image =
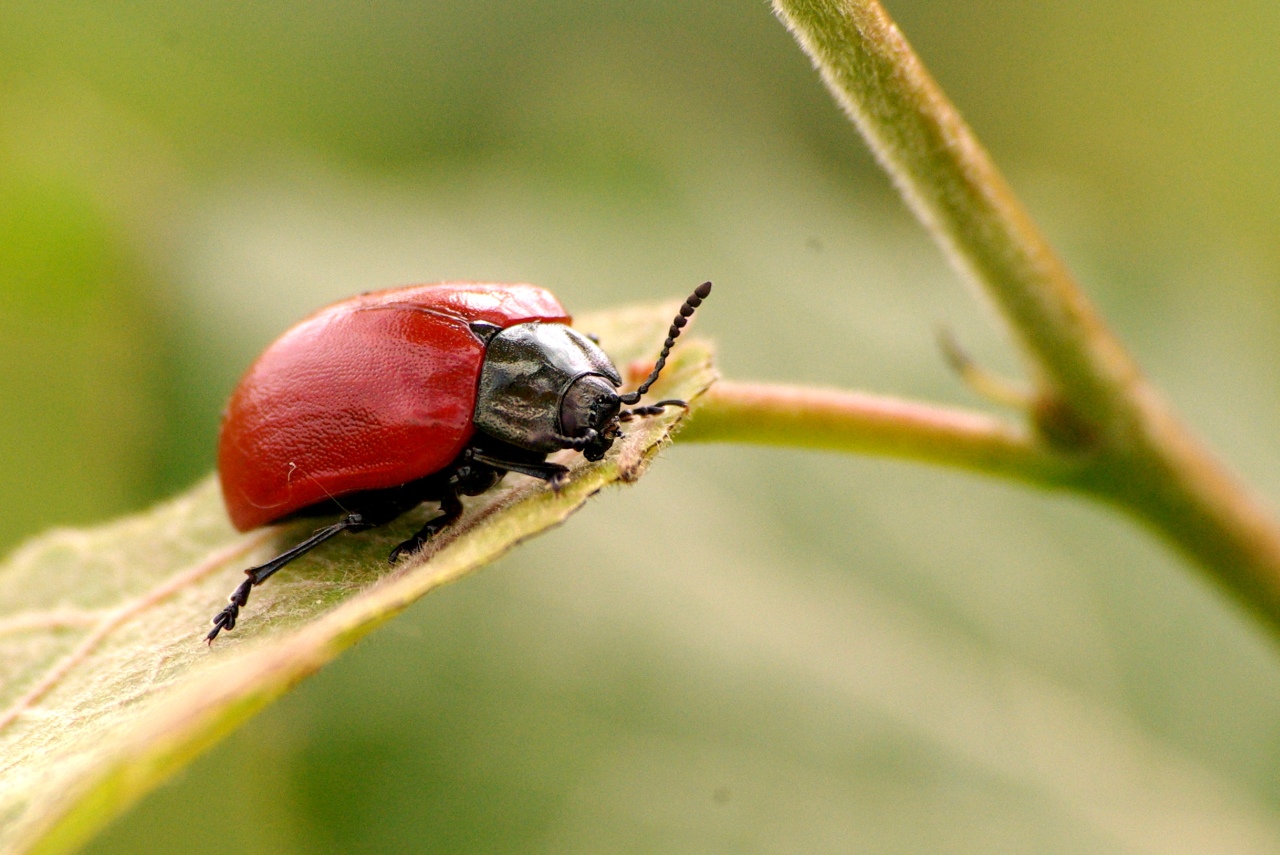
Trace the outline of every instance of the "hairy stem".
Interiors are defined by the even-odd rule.
[[[792,386],[721,381],[696,400],[691,416],[679,435],[680,442],[737,442],[883,455],[955,467],[1018,479],[1045,486],[1067,485],[1075,480],[1077,465],[1041,446],[1027,430],[986,414],[867,393]]]
[[[1137,371],[1074,282],[1062,262],[1021,205],[976,137],[925,69],[889,16],[875,0],[774,0],[775,9],[813,61],[832,94],[854,122],[910,206],[963,276],[993,300],[1007,319],[1040,379],[1084,416],[1103,423],[1111,415],[1116,394],[1131,382]]]
[[[951,444],[935,454],[912,440],[868,439],[864,428],[850,429],[844,445],[827,435],[826,447],[861,447],[1074,487],[1124,507],[1197,562],[1280,632],[1280,532],[1269,510],[1228,472],[1175,418],[1104,323],[1010,189],[993,162],[876,0],[773,0],[776,11],[812,59],[828,88],[861,132],[911,208],[963,276],[991,300],[1006,319],[1028,362],[1039,391],[1029,411],[1034,431],[1019,459],[1005,448],[985,463],[978,449],[998,447],[994,432],[972,448],[959,440],[964,431],[943,432]],[[714,396],[706,404],[718,417],[700,410],[697,418],[716,426],[716,419],[762,420],[762,426],[717,427],[722,435],[781,442],[780,415],[735,411]],[[805,417],[789,415],[797,431],[831,429],[820,405]],[[1075,462],[1068,473],[1042,462],[1064,457]],[[907,437],[921,436],[920,424],[906,430],[907,420],[895,425]],[[814,445],[807,437],[792,437],[789,444]]]

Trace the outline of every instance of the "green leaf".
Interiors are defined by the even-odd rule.
[[[340,539],[297,562],[256,591],[237,628],[209,648],[202,641],[209,620],[242,577],[241,569],[269,557],[312,527],[301,524],[237,535],[228,524],[214,478],[149,511],[93,529],[55,531],[29,542],[0,567],[0,852],[71,852],[118,813],[288,689],[424,594],[499,557],[517,543],[561,522],[606,484],[637,480],[684,414],[670,407],[661,416],[632,422],[606,459],[593,464],[566,452],[564,461],[574,467],[569,482],[557,493],[534,479],[512,475],[492,492],[468,501],[465,516],[418,557],[389,572],[385,559],[392,546],[412,533],[432,511],[426,506],[387,528]],[[582,317],[576,326],[597,335],[624,374],[636,375],[651,366],[678,302]],[[653,394],[693,400],[715,380],[710,348],[701,342],[682,340]]]

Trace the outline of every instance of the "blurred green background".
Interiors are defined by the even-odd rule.
[[[1104,509],[1002,483],[885,461],[746,448],[675,446],[637,488],[604,494],[576,519],[476,576],[427,598],[154,793],[89,847],[92,853],[530,852],[547,853],[1267,852],[1280,848],[1280,656],[1258,628],[1162,546]],[[946,371],[932,341],[943,322],[988,366],[1014,374],[1018,366],[992,316],[960,285],[910,218],[764,2],[218,2],[136,3],[4,2],[0,18],[0,546],[58,524],[82,525],[140,508],[189,484],[211,469],[219,409],[241,370],[286,325],[316,307],[360,290],[449,278],[537,281],[577,310],[678,296],[706,277],[718,284],[698,329],[719,341],[726,375],[889,391],[981,407]],[[1194,426],[1268,497],[1280,495],[1280,243],[1279,5],[1255,0],[1226,4],[894,0],[888,7],[1138,358]]]

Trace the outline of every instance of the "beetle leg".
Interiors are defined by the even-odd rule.
[[[544,462],[520,462],[504,460],[478,452],[472,452],[471,459],[497,469],[518,473],[549,482],[554,486],[563,482],[568,472],[568,468],[560,464]]]
[[[348,530],[359,530],[372,527],[373,523],[367,522],[360,513],[350,513],[340,521],[317,531],[310,537],[268,562],[245,571],[247,578],[235,590],[229,598],[229,605],[212,620],[214,626],[205,639],[210,645],[222,630],[231,630],[235,627],[240,610],[246,605],[252,588],[260,584],[283,567],[341,532]]]
[[[458,494],[458,485],[456,476],[450,479],[445,491],[439,500],[441,514],[427,522],[417,533],[394,548],[389,555],[388,563],[393,565],[403,556],[412,555],[420,551],[430,538],[443,529],[457,520],[463,512],[463,506]]]

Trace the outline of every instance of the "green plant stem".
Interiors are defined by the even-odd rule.
[[[875,0],[774,0],[775,10],[811,58],[832,94],[857,126],[911,208],[965,279],[987,295],[1006,319],[1028,362],[1038,391],[1028,413],[1035,430],[1026,445],[1000,446],[1000,431],[969,433],[952,423],[942,450],[931,453],[922,441],[929,423],[900,418],[888,432],[903,431],[897,440],[868,429],[869,421],[833,419],[833,409],[815,400],[799,408],[775,393],[771,402],[754,389],[754,404],[729,402],[722,390],[697,409],[690,438],[725,437],[888,452],[1070,486],[1123,507],[1199,563],[1280,634],[1280,529],[1263,503],[1237,481],[1175,418],[1104,323],[1011,190],[980,143],[928,73],[889,16]],[[1059,455],[1072,462],[1065,471],[1044,463]],[[802,435],[810,431],[826,438],[820,444]]]
[[[1122,507],[1206,569],[1250,610],[1262,617],[1274,634],[1280,636],[1280,534],[1271,508],[1247,486],[1238,480],[1174,417],[1147,383],[1134,384],[1136,424],[1143,434],[1127,446],[1100,458],[1084,485],[1087,490]]]
[[[1117,397],[1138,373],[999,172],[986,151],[945,96],[882,7],[873,0],[773,0],[776,11],[811,58],[834,97],[857,126],[911,208],[964,277],[989,295],[1007,319],[1042,382],[1091,421],[1106,422]]]
[[[1146,460],[1070,451],[1047,442],[1044,437],[1001,419],[973,411],[859,392],[797,386],[721,381],[694,401],[691,415],[678,437],[679,442],[732,442],[881,455],[949,466],[1017,480],[1043,487],[1068,489],[1110,502],[1138,518],[1186,554],[1213,570],[1247,605],[1276,625],[1280,623],[1280,576],[1266,571],[1280,561],[1274,521],[1258,501],[1197,445],[1177,447],[1190,439],[1173,421],[1152,424],[1159,433],[1149,443],[1163,454]]]
[[[1045,486],[1067,485],[1075,481],[1075,466],[1065,457],[1043,448],[1026,429],[983,413],[858,392],[779,385],[719,382],[696,400],[690,417],[678,436],[681,442],[736,442],[883,455],[943,465],[1014,478]]]

